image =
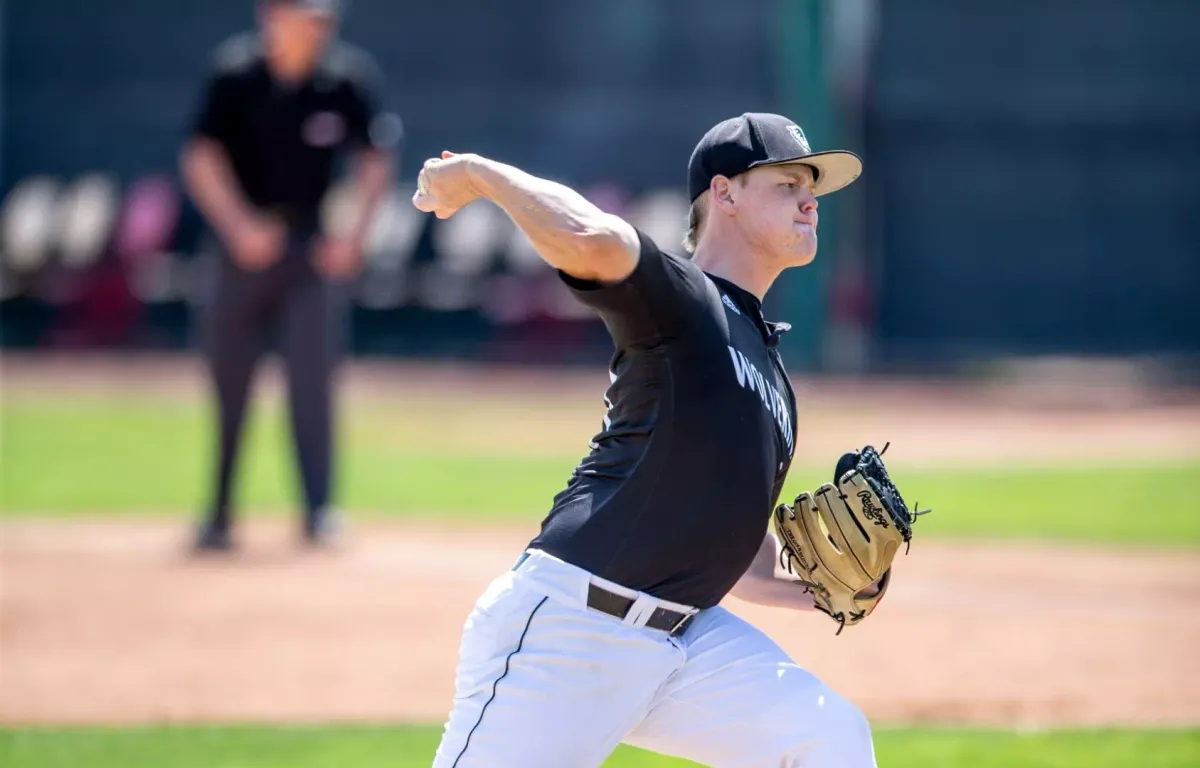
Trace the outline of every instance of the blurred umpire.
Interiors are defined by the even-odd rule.
[[[399,137],[399,120],[382,111],[381,79],[372,57],[335,39],[338,17],[336,0],[260,0],[257,7],[258,32],[229,39],[217,51],[190,134],[181,155],[181,171],[187,191],[223,246],[213,292],[203,315],[202,342],[219,407],[219,453],[213,495],[195,544],[200,551],[231,548],[230,488],[247,401],[255,368],[270,341],[277,341],[287,374],[292,431],[304,494],[304,537],[319,544],[331,534],[330,496],[333,432],[332,379],[341,349],[347,282],[359,269],[364,237],[377,205],[391,183],[393,147]],[[354,161],[349,223],[335,234],[321,230],[320,206],[333,181],[336,163],[348,154]]]

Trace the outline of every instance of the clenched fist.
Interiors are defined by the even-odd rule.
[[[427,160],[418,176],[416,192],[413,197],[414,206],[424,212],[434,213],[439,219],[446,219],[479,196],[472,179],[472,168],[482,159],[473,154],[458,155],[444,150],[439,158]]]

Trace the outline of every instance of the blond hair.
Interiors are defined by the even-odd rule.
[[[690,207],[688,217],[686,233],[682,244],[685,251],[690,254],[695,254],[704,220],[705,212],[704,202],[702,198],[698,198]]]

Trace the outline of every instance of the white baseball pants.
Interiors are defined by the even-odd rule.
[[[434,768],[582,768],[600,765],[620,742],[720,768],[873,768],[875,764],[869,725],[859,710],[789,659],[783,650],[758,630],[720,606],[702,611],[678,638],[641,625],[656,607],[684,608],[613,584],[542,552],[532,550],[519,567],[496,578],[480,597],[464,625],[452,708],[433,764]],[[624,621],[586,607],[589,582],[638,600]]]

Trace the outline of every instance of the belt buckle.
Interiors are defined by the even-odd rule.
[[[689,612],[683,612],[680,619],[671,627],[668,633],[671,636],[675,636],[682,631],[694,616],[696,614]]]

